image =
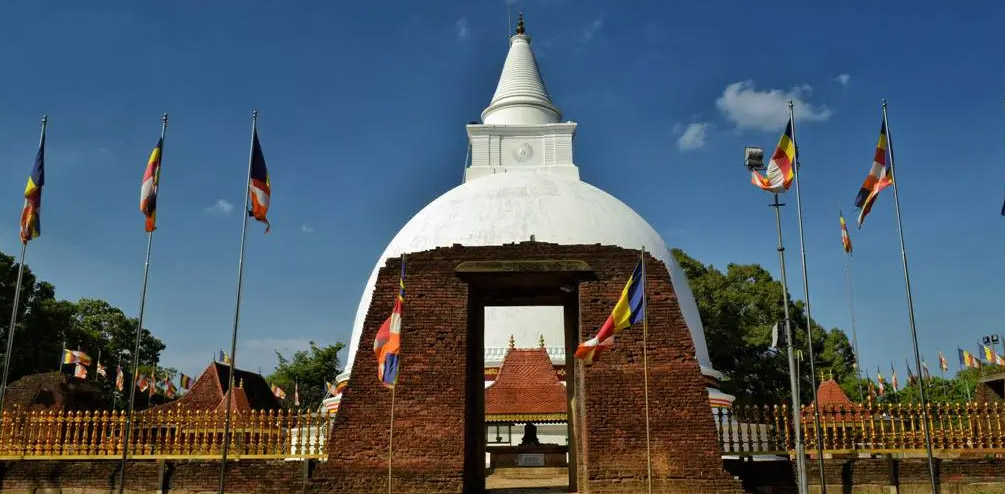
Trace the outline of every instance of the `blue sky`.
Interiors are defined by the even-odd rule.
[[[263,237],[261,224],[250,224],[239,364],[270,371],[275,348],[288,353],[309,342],[347,341],[359,296],[374,262],[394,233],[421,207],[460,181],[466,144],[463,123],[477,119],[491,97],[507,47],[507,4],[498,1],[462,2],[285,2],[280,1],[68,2],[13,0],[0,6],[0,179],[0,203],[8,203],[9,227],[0,229],[0,250],[16,254],[20,195],[34,155],[40,114],[50,115],[42,237],[30,244],[28,262],[37,275],[54,283],[60,298],[100,297],[136,314],[145,240],[137,204],[140,177],[164,111],[170,112],[146,323],[168,346],[163,361],[188,373],[199,373],[216,350],[229,345],[251,109],[260,110],[260,136],[273,182],[272,233]],[[636,2],[520,0],[509,5],[514,17],[522,9],[547,86],[566,118],[579,122],[575,153],[583,178],[619,197],[648,219],[667,241],[709,264],[760,263],[777,273],[774,224],[767,195],[751,187],[740,158],[744,144],[773,148],[784,125],[786,97],[796,98],[813,315],[826,326],[850,327],[836,212],[854,218],[852,201],[870,163],[880,123],[880,98],[888,99],[922,350],[934,371],[937,348],[954,361],[956,345],[972,350],[981,334],[1003,332],[1005,218],[999,216],[1005,181],[1005,73],[1000,64],[1005,7],[997,2],[971,2],[966,9],[947,9],[939,2]],[[859,341],[867,368],[899,366],[911,355],[892,194],[884,192],[863,231],[852,231]],[[795,209],[784,210],[792,292],[801,296]]]

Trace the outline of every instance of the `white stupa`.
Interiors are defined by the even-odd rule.
[[[573,156],[573,142],[577,123],[562,120],[561,111],[553,104],[543,82],[521,18],[516,34],[511,37],[509,50],[497,88],[488,107],[482,113],[482,124],[467,124],[471,158],[463,183],[435,199],[405,224],[378,259],[362,295],[355,318],[346,369],[338,381],[345,382],[353,370],[357,349],[361,343],[364,318],[369,308],[379,270],[388,258],[458,244],[466,246],[494,246],[531,240],[567,245],[600,244],[636,249],[644,245],[653,256],[665,262],[694,343],[702,373],[713,381],[722,377],[711,365],[699,312],[685,275],[659,234],[635,211],[608,193],[581,180]],[[487,307],[485,345],[487,366],[501,360],[513,334],[518,347],[536,347],[541,334],[549,344],[564,343],[561,307],[509,307],[496,312]],[[712,406],[729,406],[734,398],[709,387]],[[550,355],[557,365],[565,362],[564,347],[548,347]]]

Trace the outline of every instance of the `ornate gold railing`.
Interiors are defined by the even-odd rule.
[[[71,459],[120,458],[124,449],[125,413],[121,411],[67,411],[25,412],[16,410],[3,412],[0,424],[0,460],[19,459]],[[228,458],[324,458],[327,433],[334,414],[291,410],[272,410],[232,414]],[[145,411],[134,414],[129,437],[129,454],[131,458],[151,459],[158,458],[212,459],[220,457],[224,441],[225,415],[223,411]]]
[[[819,440],[825,452],[833,454],[856,453],[908,453],[925,451],[923,421],[927,415],[933,450],[940,452],[987,454],[1005,454],[1005,406],[995,403],[938,403],[928,405],[926,416],[919,404],[870,404],[821,408]],[[723,453],[728,455],[789,454],[794,450],[793,417],[788,406],[737,406],[732,409],[714,409],[719,443]],[[813,406],[803,406],[801,413],[806,451],[813,454],[817,447],[816,421]]]

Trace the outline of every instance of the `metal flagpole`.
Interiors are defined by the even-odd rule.
[[[388,494],[392,494],[392,458],[393,436],[394,412],[395,396],[396,386],[391,387],[391,398],[390,421],[389,438],[388,461]]]
[[[817,398],[817,385],[815,373],[815,358],[814,354],[811,310],[808,283],[806,253],[803,226],[803,221],[798,153],[794,115],[793,102],[789,99],[788,104],[792,129],[792,137],[795,150],[795,163],[794,163],[797,206],[804,294],[806,309],[806,320],[807,344],[809,355],[809,371],[814,411],[814,422],[815,440],[818,459],[818,467],[820,479],[821,494],[826,494],[826,477],[824,469],[824,463],[819,400]]]
[[[652,462],[651,455],[650,422],[648,383],[647,335],[648,334],[647,311],[646,284],[647,281],[645,257],[645,247],[643,246],[640,252],[641,274],[642,301],[643,319],[643,355],[644,377],[645,420],[646,434],[647,483],[647,493],[652,494]]]
[[[123,447],[119,479],[118,493],[123,494],[127,459],[129,452],[129,438],[131,430],[131,421],[134,410],[135,394],[139,372],[139,358],[142,330],[145,311],[145,306],[153,232],[147,232],[147,241],[139,310],[132,357],[132,379],[130,383],[130,390],[125,423],[125,429],[123,433]],[[169,114],[165,113],[162,116],[162,124],[160,136],[161,142],[161,159],[163,162],[163,141],[165,137]]]
[[[394,416],[397,381],[397,377],[400,373],[401,365],[399,360],[397,366],[394,385],[391,388],[391,399],[390,420],[389,437],[388,460],[388,494],[392,494],[392,459]],[[401,254],[402,273],[399,284],[403,283],[405,260],[405,254]],[[401,346],[400,343],[400,333],[399,336],[399,355]],[[398,296],[401,296],[400,287],[399,285],[399,292]]]
[[[59,355],[59,362],[57,366],[57,371],[61,371],[63,363],[64,355],[66,347],[66,344],[65,339],[61,341],[61,349]]]
[[[858,384],[859,395],[864,399],[861,380],[861,363],[857,335],[854,304],[854,295],[850,262],[851,256],[849,253],[845,260],[845,270],[849,299],[849,306],[851,321],[851,326],[853,334],[853,347],[855,363],[856,376],[856,380]]]
[[[22,249],[20,255],[18,272],[15,290],[15,294],[7,338],[6,352],[4,358],[2,381],[0,381],[0,410],[2,410],[5,399],[9,368],[10,358],[12,352],[13,338],[15,330],[19,306],[19,302],[24,266],[24,262],[28,240],[22,240]],[[47,115],[42,115],[41,130],[39,148],[44,142],[47,123]]]
[[[792,406],[792,418],[794,431],[798,480],[798,493],[803,494],[808,494],[808,489],[805,459],[805,447],[802,435],[802,418],[799,391],[799,380],[793,346],[793,340],[788,303],[789,297],[787,286],[787,278],[782,235],[780,209],[784,204],[780,203],[777,192],[774,196],[774,203],[770,205],[776,211],[776,224],[778,239],[778,251],[781,273],[781,282],[783,294],[782,299],[785,321],[785,333],[786,337]]]
[[[230,443],[231,411],[231,405],[234,383],[234,371],[236,364],[236,347],[243,278],[243,263],[245,255],[247,224],[249,213],[251,166],[253,158],[255,134],[257,130],[257,111],[253,111],[252,122],[251,143],[249,147],[249,158],[247,178],[245,182],[245,202],[243,211],[242,230],[238,268],[238,276],[236,292],[236,303],[232,335],[227,394],[224,398],[227,400],[225,418],[224,440],[221,457],[221,463],[219,481],[219,494],[224,494],[224,488],[227,457]]]
[[[898,186],[896,175],[892,135],[888,121],[886,100],[884,98],[882,102],[883,119],[887,134],[888,152],[890,160],[890,171],[893,178],[894,199],[903,268],[911,334],[916,367],[920,369],[920,357],[911,289],[907,257],[902,225]],[[936,481],[931,441],[931,434],[929,429],[927,403],[925,389],[920,387],[920,396],[922,411],[922,422],[925,439],[926,449],[932,492],[937,494],[938,488]]]

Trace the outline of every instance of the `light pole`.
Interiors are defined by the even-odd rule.
[[[782,290],[782,302],[784,310],[784,323],[789,371],[790,377],[792,419],[793,423],[795,443],[799,494],[807,494],[808,490],[805,460],[805,449],[802,436],[801,411],[799,392],[798,375],[793,347],[793,341],[788,303],[789,299],[781,224],[780,207],[785,205],[779,202],[777,193],[773,195],[774,202],[768,205],[775,209],[775,216],[778,242],[777,249],[780,265],[780,274]],[[751,171],[760,171],[764,169],[763,158],[763,150],[760,148],[746,147],[744,165]]]

